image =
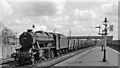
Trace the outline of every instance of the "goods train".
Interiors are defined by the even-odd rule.
[[[106,43],[110,46],[120,47],[120,40],[111,40],[113,41],[109,41]]]
[[[61,34],[57,33],[48,32],[40,31],[36,31],[34,32],[30,29],[26,30],[28,31],[22,33],[19,38],[19,42],[21,47],[18,49],[16,49],[16,53],[14,53],[10,56],[13,58],[20,64],[28,63],[33,64],[37,61],[40,60],[38,61],[43,61],[53,57],[58,56],[62,54],[67,53],[69,51],[73,51],[81,48],[95,45],[94,41],[95,42],[96,41],[90,40],[79,40],[79,41],[75,39],[67,39],[67,37]]]

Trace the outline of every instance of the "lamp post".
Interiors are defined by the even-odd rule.
[[[106,62],[106,52],[107,40],[107,33],[108,35],[107,30],[108,30],[107,25],[107,21],[108,23],[107,18],[104,19],[106,20],[102,21],[106,23],[102,24],[105,26],[105,29],[103,30],[105,38],[105,42],[104,49],[103,62]]]
[[[102,34],[102,47],[101,51],[103,51],[103,48],[104,44],[103,43],[104,39],[103,36],[104,38],[103,30],[101,36]]]
[[[99,27],[95,27],[95,28],[99,28],[99,33],[97,34],[102,35],[102,38],[104,35],[105,44],[104,42],[104,47],[103,52],[104,50],[103,59],[102,61],[104,62],[108,61],[106,59],[106,52],[107,40],[107,33],[108,35],[107,30],[108,30],[107,25],[107,21],[108,23],[107,18],[105,18],[104,22],[103,20],[104,24],[103,25],[105,26],[104,30],[103,30],[101,34],[100,32],[100,25]]]

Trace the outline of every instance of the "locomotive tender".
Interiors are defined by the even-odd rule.
[[[73,39],[74,40],[67,39],[67,37],[61,34],[57,33],[48,32],[40,31],[36,31],[34,32],[30,29],[26,30],[28,31],[22,33],[19,38],[19,40],[21,47],[20,49],[16,49],[16,53],[14,53],[10,56],[16,60],[14,61],[18,61],[19,64],[23,64],[27,62],[31,63],[31,64],[38,60],[39,60],[43,61],[49,58],[54,58],[52,57],[58,56],[64,53],[68,53],[66,52],[73,50],[71,51],[84,47],[86,47],[94,45],[94,41],[89,41],[89,42],[86,40],[79,40],[79,44],[77,40]]]

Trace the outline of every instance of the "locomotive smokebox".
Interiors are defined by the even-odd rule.
[[[33,36],[29,33],[31,30],[29,32],[25,32],[20,35],[19,40],[21,46],[22,44],[21,48],[21,51],[27,51],[32,47],[33,41]]]

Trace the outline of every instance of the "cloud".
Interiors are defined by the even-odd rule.
[[[120,0],[65,0],[67,2],[118,2]],[[12,2],[42,2],[55,1],[55,0],[7,0],[7,1]],[[56,1],[60,2],[58,1],[65,1],[63,0],[56,0]]]
[[[55,3],[49,2],[12,2],[10,3],[13,9],[15,14],[19,15],[28,16],[37,16],[50,15],[54,15],[55,14],[57,10],[54,4]]]
[[[59,29],[60,27],[60,30],[63,26],[60,24],[55,23],[54,25],[56,29],[57,27]]]
[[[19,19],[15,19],[14,20],[13,19],[14,23],[19,24],[23,24],[32,23],[31,19],[23,18]]]
[[[4,0],[0,0],[0,6],[1,12],[0,10],[1,15],[2,13],[6,14],[5,13],[9,14],[13,14],[11,13],[13,12],[11,7],[9,3],[8,3]]]
[[[65,9],[64,7],[65,5],[66,0],[52,0],[56,5],[56,7],[58,10],[56,14],[58,15],[63,14],[63,13]]]
[[[19,20],[17,18],[15,22],[19,24],[23,23]]]
[[[7,0],[11,7],[13,12],[15,12],[12,14],[15,14],[19,16],[42,16],[46,15],[50,16],[56,14],[63,14],[61,13],[65,10],[64,9],[65,0],[38,0],[40,1],[31,0],[27,1],[29,0],[20,0],[22,1],[18,0],[16,1],[12,0],[14,1],[10,0],[11,1]],[[3,5],[6,6],[8,5]]]
[[[73,16],[76,20],[85,21],[91,20],[96,18],[97,16],[97,14],[92,10],[82,10],[76,9],[72,11],[72,14]]]
[[[118,5],[114,3],[109,3],[111,4],[106,4],[102,5],[102,7],[105,11],[105,14],[114,16],[118,16]]]
[[[60,14],[57,12],[61,12],[61,14],[64,8],[63,6],[63,2],[59,3],[57,3],[57,1],[55,0],[56,2],[53,2],[53,0],[52,1],[48,0],[50,1],[37,2],[33,1],[34,2],[27,2],[28,1],[26,0],[22,1],[24,2],[12,1],[6,0],[9,2],[4,1],[11,7],[8,7],[6,8],[4,12],[5,14],[4,15],[1,11],[1,15],[2,15],[4,16],[0,16],[2,21],[4,21],[4,25],[5,24],[9,27],[15,31],[19,32],[16,30],[16,26],[19,28],[17,29],[22,31],[23,29],[23,31],[30,27],[31,27],[32,24],[44,25],[45,26],[49,28],[50,29],[46,29],[46,28],[42,26],[41,30],[42,29],[45,30],[49,30],[47,31],[54,29],[55,26],[52,24],[52,20],[50,20],[50,16],[54,16],[54,14]],[[5,11],[7,12],[10,11],[8,10],[9,8],[12,12],[11,14],[13,15],[11,16],[5,13]],[[4,4],[6,5],[2,5],[3,7],[2,6],[2,10],[4,6],[5,7],[8,5]],[[25,2],[23,1],[27,1]]]
[[[115,24],[113,23],[117,22],[116,16],[117,17],[114,13],[116,12],[116,4],[107,3],[103,3],[101,6],[84,10],[77,8],[72,8],[72,11],[66,11],[64,7],[66,6],[64,0],[63,1],[63,2],[56,1],[56,0],[53,3],[53,0],[49,2],[17,2],[19,3],[13,2],[9,2],[10,5],[12,9],[14,16],[13,15],[11,20],[11,18],[4,20],[7,24],[9,26],[15,31],[23,32],[25,30],[29,28],[34,24],[36,25],[36,29],[35,30],[51,31],[53,32],[53,31],[56,27],[56,32],[60,32],[66,34],[64,35],[68,35],[70,30],[72,31],[72,35],[86,35],[90,34],[93,35],[97,35],[98,32],[94,27],[98,25],[102,25],[103,22],[102,22],[105,16],[108,17],[109,21],[110,21],[109,24],[114,24],[116,28],[117,27],[117,23]],[[115,35],[116,31],[115,31],[109,34],[113,35],[111,34]],[[88,5],[88,7],[86,6],[88,9],[89,7]],[[75,7],[77,6],[72,5]],[[117,30],[117,28],[114,29]],[[88,2],[87,4],[89,4]],[[94,6],[93,4],[92,6]],[[15,15],[16,14],[18,15]]]
[[[114,25],[113,29],[114,27],[114,31],[110,32],[109,31],[109,35],[113,35],[114,37],[114,39],[118,39],[118,17],[119,19],[118,15],[119,15],[118,9],[118,5],[115,3],[107,3],[102,5],[97,9],[94,11],[98,12],[98,18],[102,20],[106,17],[107,17],[109,22],[108,23],[108,27],[110,25]],[[100,11],[102,12],[99,12]]]
[[[112,33],[111,31],[109,35],[114,35],[114,38],[117,39],[118,35],[117,36],[118,30],[118,16],[117,11],[118,13],[118,7],[116,3],[104,3],[106,4],[102,4],[101,6],[93,8],[94,9],[86,10],[82,10],[76,9],[73,11],[72,12],[73,15],[71,17],[74,24],[75,25],[77,25],[73,28],[72,28],[74,33],[77,34],[77,32],[79,32],[78,35],[80,32],[81,35],[85,35],[90,33],[94,35],[98,34],[97,33],[97,32],[94,27],[98,25],[102,25],[103,22],[102,22],[105,17],[107,17],[109,21],[108,26],[110,24],[114,24],[114,30]],[[80,29],[81,31],[81,32],[78,30],[74,30],[76,29]],[[75,21],[76,20],[78,21]]]
[[[0,0],[0,21],[3,21],[4,17],[8,18],[9,17],[12,15],[12,11],[13,12],[11,7],[9,3],[8,3],[4,0]]]
[[[50,17],[53,16],[55,15],[53,14],[58,14],[56,15],[62,14],[62,13],[64,9],[65,0],[56,0],[58,1],[54,0],[51,0],[47,1],[49,0],[45,1],[45,0],[42,2],[40,0],[40,2],[29,0],[30,1],[26,0],[23,0],[25,1],[21,0],[19,3],[19,0],[17,1],[11,0],[7,0],[7,2],[5,1],[10,7],[6,8],[8,9],[9,8],[12,12],[12,16],[5,14],[7,15],[3,15],[1,19],[1,20],[5,21],[3,22],[8,25],[8,26],[12,24],[16,25],[16,26],[24,24],[27,25],[29,22],[29,25],[36,23],[39,23],[39,25],[43,24],[51,28],[51,29],[54,28],[52,24],[51,23],[53,22]],[[4,5],[4,7],[6,6],[8,5]],[[59,21],[57,18],[57,22]],[[8,11],[10,10],[5,10]],[[0,14],[2,15],[2,13]],[[2,19],[3,17],[4,19]],[[11,25],[10,27],[12,27]]]
[[[113,23],[119,23],[117,22],[118,18],[118,5],[115,3],[114,3],[108,2],[110,3],[105,3],[100,6],[96,8],[93,8],[94,11],[97,15],[97,19],[95,19],[101,21],[102,20],[106,17],[110,20],[115,22]]]
[[[118,2],[120,0],[66,0],[66,2]]]
[[[5,1],[12,2],[51,2],[56,1],[54,0],[7,0]],[[61,1],[63,0],[55,0],[58,1],[58,2]]]

